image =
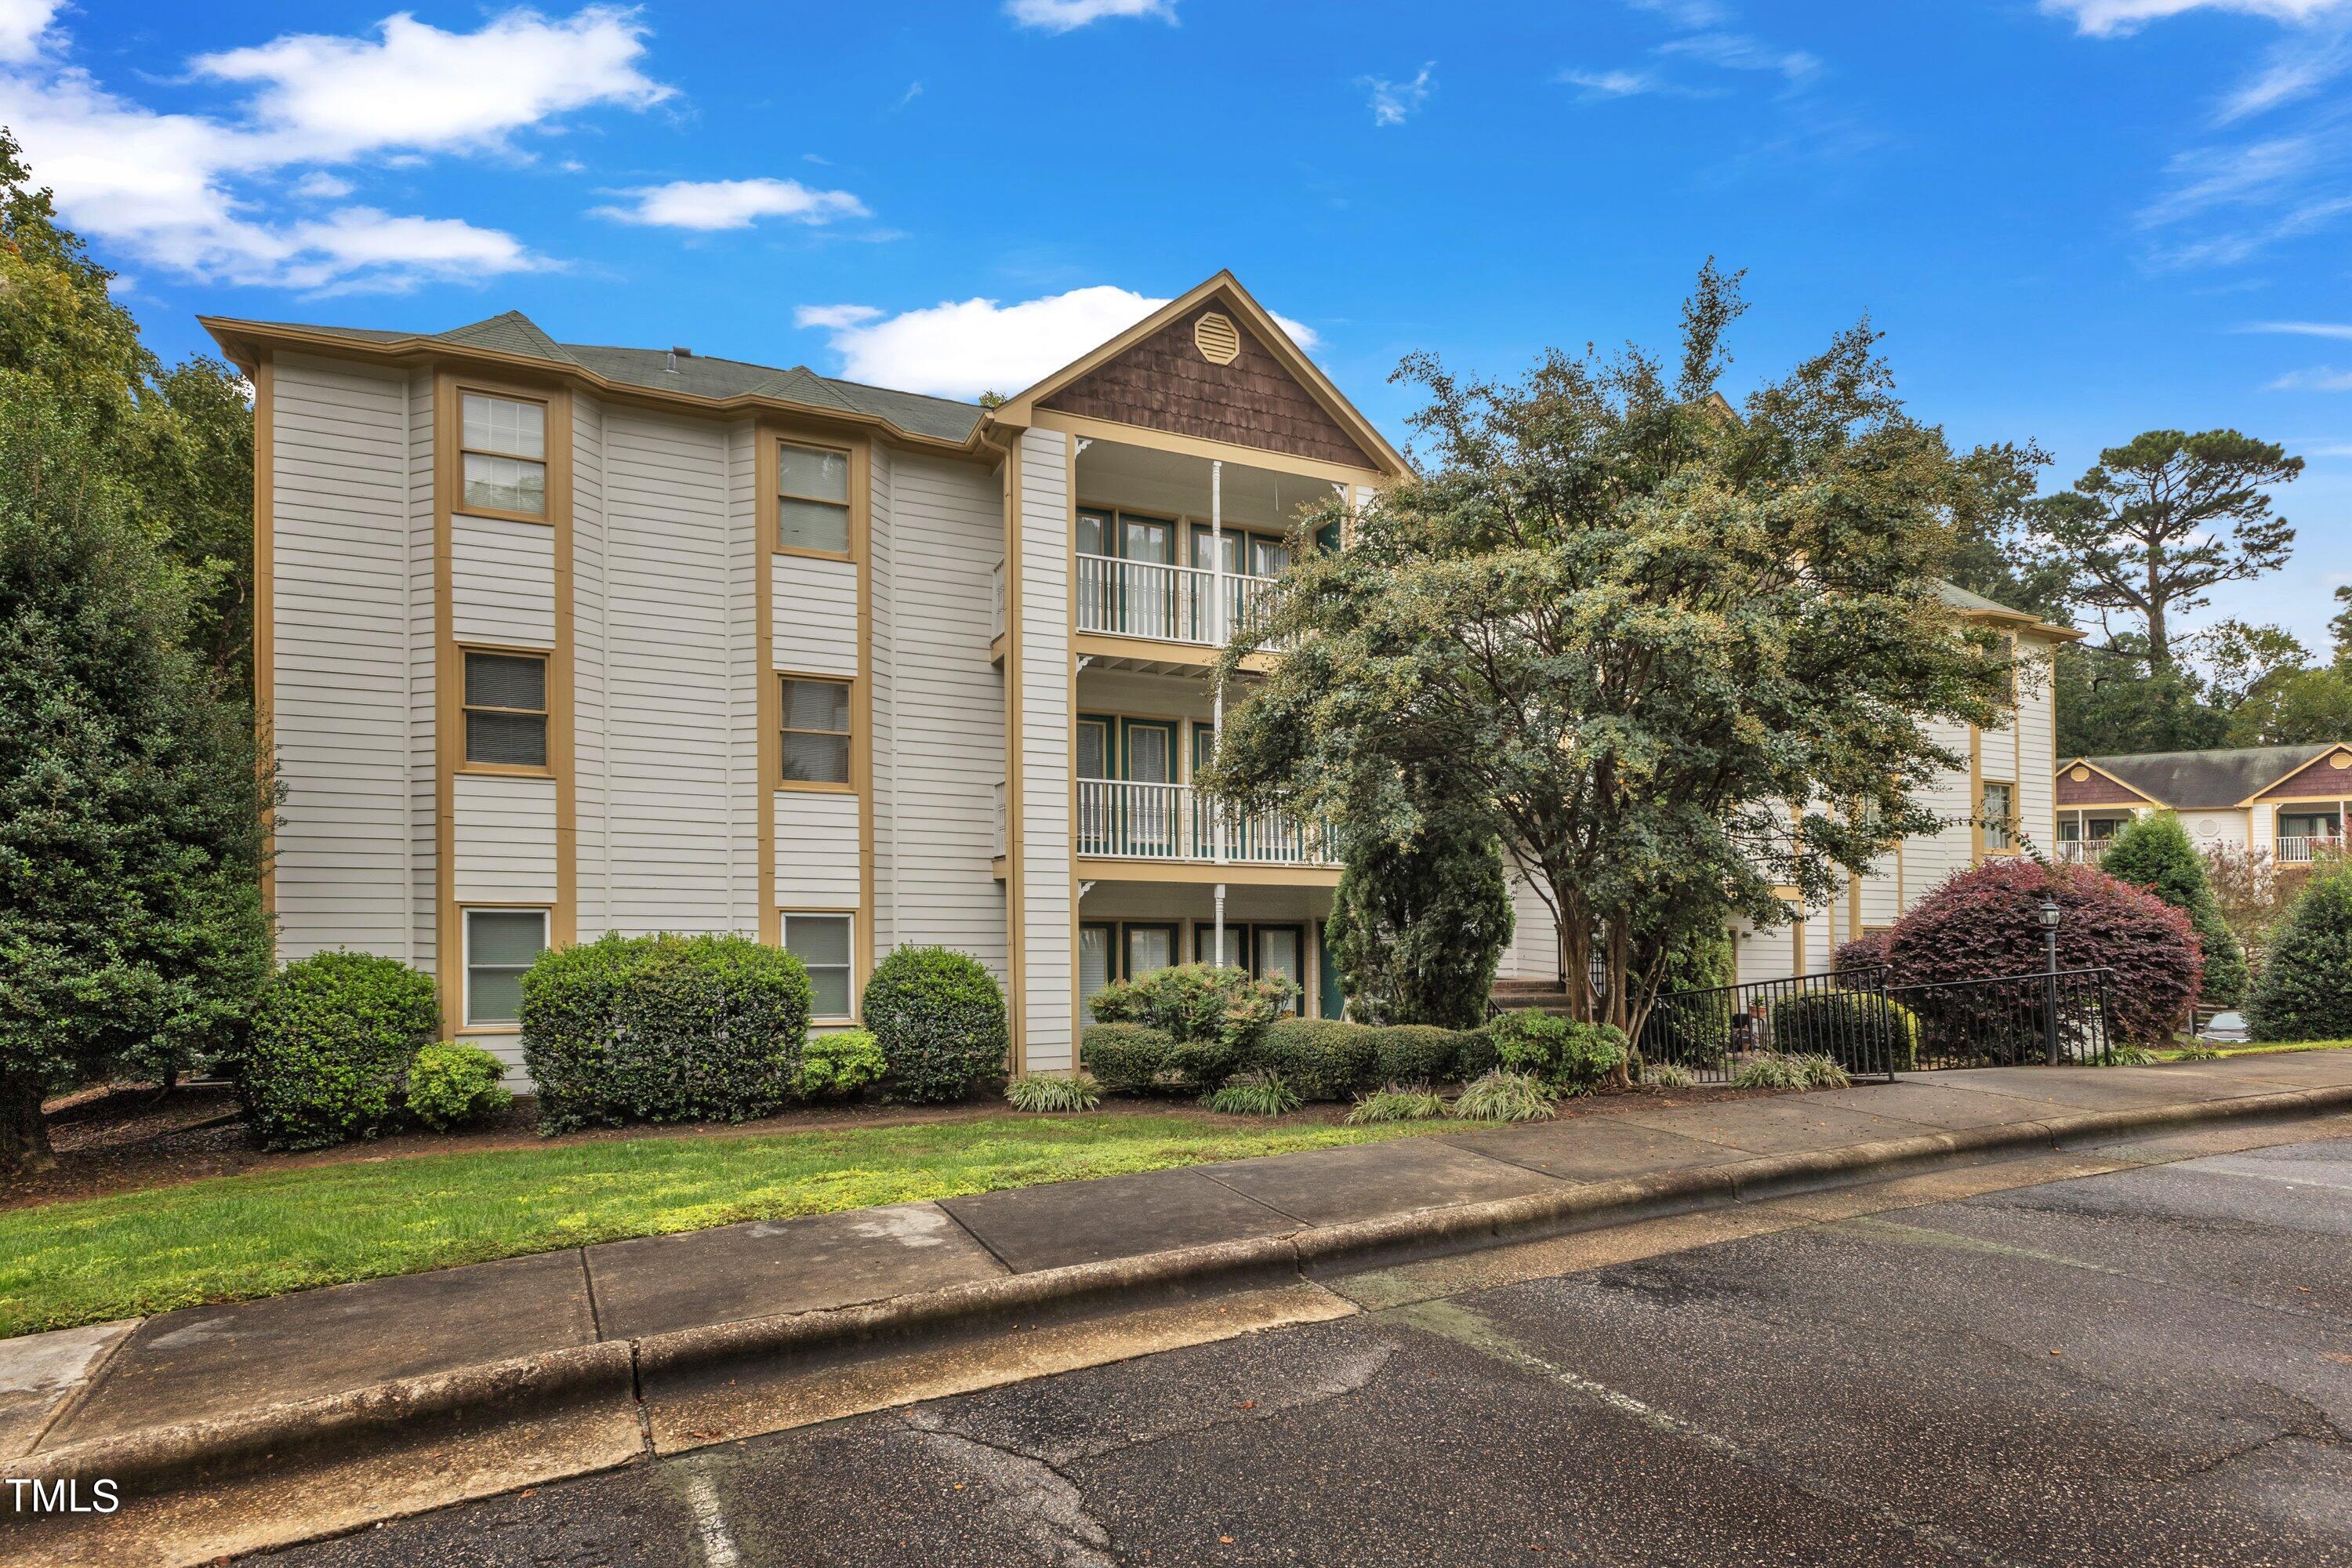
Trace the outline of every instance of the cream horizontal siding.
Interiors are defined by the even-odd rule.
[[[773,895],[778,908],[846,909],[857,906],[860,893],[859,801],[854,794],[782,789],[772,794],[775,816]]]
[[[306,356],[285,355],[273,362],[271,403],[272,680],[271,724],[284,799],[275,828],[275,871],[279,955],[287,960],[341,946],[400,957],[410,956],[411,793],[410,412],[408,378]]]
[[[728,432],[709,424],[611,407],[604,415],[604,482],[606,757],[612,781],[605,806],[612,867],[607,928],[633,934],[664,931],[744,931],[733,894],[736,884],[752,885],[751,858],[732,853],[738,818],[749,816],[731,797],[736,742],[730,730],[739,720],[730,654],[730,517]]]
[[[1011,632],[1020,644],[1019,689],[1013,707],[1021,766],[1023,858],[1010,873],[1023,879],[1024,1055],[1032,1070],[1056,1070],[1073,1066],[1075,977],[1072,922],[1072,678],[1068,558],[1071,538],[1066,436],[1034,428],[1021,436],[1020,490],[1015,521],[1020,533],[1020,620]]]
[[[607,805],[611,782],[606,693],[606,589],[608,575],[604,514],[604,411],[597,400],[575,395],[572,406],[573,597],[572,638],[575,924],[579,939],[592,942],[607,929],[611,855]]]
[[[1005,895],[992,870],[995,787],[1005,776],[1003,678],[990,663],[991,568],[1003,556],[1003,525],[1000,479],[977,465],[894,453],[890,458],[887,526],[891,569],[876,583],[877,628],[889,616],[889,640],[876,656],[893,666],[889,744],[897,755],[895,784],[879,809],[891,856],[878,870],[877,900],[896,912],[889,940],[899,944],[941,944],[973,954],[1008,984]]]
[[[858,568],[853,563],[781,554],[772,556],[772,647],[774,669],[854,678],[861,672],[857,635]]]
[[[460,773],[454,781],[454,889],[458,903],[551,903],[555,900],[557,848],[555,788],[552,779]]]
[[[1514,932],[1498,965],[1498,979],[1552,982],[1560,976],[1560,959],[1558,929],[1550,907],[1531,883],[1514,867],[1506,873],[1515,917]]]
[[[551,648],[555,641],[554,531],[548,525],[458,515],[452,519],[451,553],[453,627],[457,640]]]

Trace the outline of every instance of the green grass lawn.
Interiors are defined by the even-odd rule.
[[[101,1198],[0,1211],[0,1337],[619,1238],[1380,1140],[1459,1127],[1446,1121],[1360,1127],[1297,1123],[1253,1127],[1176,1113],[1148,1116],[1015,1117],[770,1136],[648,1139],[339,1163],[220,1178]]]

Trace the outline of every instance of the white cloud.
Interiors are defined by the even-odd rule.
[[[1627,0],[1632,8],[1662,16],[1675,26],[1689,29],[1698,29],[1720,26],[1730,19],[1730,9],[1719,0]]]
[[[59,0],[0,0],[0,64],[17,64],[33,61],[43,53]]]
[[[291,34],[264,45],[202,56],[191,63],[197,75],[257,88],[251,108],[255,121],[316,161],[339,161],[382,149],[444,150],[499,146],[511,133],[592,104],[650,107],[673,94],[638,70],[646,28],[633,12],[593,5],[562,21],[527,10],[509,11],[470,35],[447,32],[398,13],[383,20],[378,39]]]
[[[1670,85],[1655,72],[1646,70],[1612,69],[1597,71],[1566,68],[1555,75],[1555,81],[1580,89],[1588,97],[1614,98],[1670,90]]]
[[[946,396],[970,398],[987,391],[1016,393],[1126,330],[1169,301],[1106,284],[1007,305],[983,297],[887,314],[870,305],[803,306],[795,315],[799,325],[829,330],[829,345],[843,357],[844,374],[851,380]],[[1305,324],[1276,316],[1283,329],[1304,349],[1318,341]]]
[[[1412,80],[1401,83],[1369,76],[1359,79],[1359,84],[1369,89],[1374,124],[1382,127],[1401,125],[1423,106],[1432,89],[1433,61],[1424,64]]]
[[[1705,32],[1659,44],[1656,52],[1664,56],[1688,58],[1720,68],[1779,74],[1792,84],[1809,78],[1822,68],[1818,58],[1805,51],[1778,48],[1739,33]]]
[[[1005,0],[1004,12],[1019,25],[1063,34],[1103,19],[1157,17],[1172,24],[1176,23],[1175,0]]]
[[[2272,47],[2263,67],[2231,91],[2216,109],[2214,119],[2226,125],[2309,97],[2352,68],[2352,27],[2318,39],[2302,33]]]
[[[2304,24],[2344,8],[2347,0],[2041,0],[2043,13],[2073,19],[2079,32],[2097,37],[2131,33],[2150,22],[2203,9],[2263,16],[2283,22]]]
[[[2340,370],[2328,365],[2287,373],[2268,384],[2265,390],[2336,392],[2352,391],[2352,370]]]
[[[562,20],[522,9],[499,14],[473,34],[451,34],[395,14],[369,38],[300,35],[202,57],[191,64],[195,79],[253,89],[248,103],[212,113],[159,112],[108,89],[88,72],[40,58],[0,71],[0,121],[16,132],[38,181],[52,187],[67,221],[112,249],[174,271],[226,282],[313,288],[404,288],[432,279],[480,278],[545,265],[512,236],[453,218],[395,216],[356,205],[296,223],[263,216],[262,203],[288,171],[306,170],[296,193],[329,202],[349,193],[351,183],[318,165],[422,163],[428,154],[503,148],[516,131],[546,127],[559,113],[600,103],[643,109],[671,92],[638,71],[645,30],[633,14],[593,5]]]
[[[2288,321],[2252,323],[2242,330],[2250,332],[2293,335],[2338,340],[2352,341],[2352,324],[2312,321]]]
[[[591,210],[596,215],[629,224],[706,230],[746,228],[762,217],[786,217],[807,225],[822,225],[838,217],[867,216],[867,209],[852,195],[845,191],[811,189],[792,179],[760,178],[705,182],[677,181],[660,185],[629,189],[615,194],[635,198],[633,206],[604,205]]]

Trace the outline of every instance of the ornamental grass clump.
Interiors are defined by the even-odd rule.
[[[1646,1087],[1663,1089],[1679,1089],[1696,1087],[1696,1078],[1689,1068],[1677,1063],[1662,1062],[1644,1066],[1640,1081]]]
[[[1801,1089],[1811,1086],[1811,1078],[1808,1068],[1801,1059],[1766,1051],[1751,1055],[1739,1063],[1731,1078],[1731,1086],[1736,1089]]]
[[[1103,1087],[1092,1075],[1082,1070],[1067,1076],[1021,1074],[1010,1079],[1003,1097],[1015,1110],[1034,1113],[1064,1113],[1095,1110],[1100,1103]]]
[[[1444,1096],[1428,1088],[1401,1088],[1391,1085],[1359,1098],[1346,1118],[1347,1123],[1360,1125],[1444,1118],[1449,1108]]]
[[[2126,1043],[2112,1046],[2105,1058],[2099,1064],[2111,1067],[2143,1067],[2158,1065],[2160,1059],[2154,1052],[2137,1045]]]
[[[1522,1121],[1549,1118],[1559,1097],[1544,1081],[1531,1074],[1497,1068],[1465,1087],[1452,1105],[1452,1116],[1465,1121]]]
[[[1278,1074],[1255,1069],[1240,1073],[1202,1098],[1202,1106],[1218,1113],[1265,1117],[1284,1115],[1298,1110],[1304,1102]]]
[[[1845,1068],[1832,1056],[1822,1053],[1801,1053],[1790,1058],[1803,1076],[1807,1088],[1836,1089],[1849,1087],[1851,1079]]]

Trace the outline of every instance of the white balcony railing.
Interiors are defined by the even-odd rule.
[[[2344,840],[2339,837],[2292,837],[2281,836],[2275,841],[2274,864],[2311,864],[2319,855],[2341,851]]]
[[[1185,785],[1081,778],[1077,784],[1076,853],[1081,857],[1200,862],[1223,861],[1236,864],[1328,866],[1337,864],[1328,835],[1318,824],[1303,823],[1278,810],[1243,815],[1217,805]],[[1223,822],[1223,845],[1218,843],[1219,818]]]
[[[2058,858],[2062,863],[2097,864],[2112,843],[2112,838],[2062,840],[2058,845]]]
[[[1273,578],[1224,573],[1223,616],[1213,614],[1218,574],[1209,570],[1081,553],[1077,558],[1078,628],[1083,631],[1213,647],[1222,645],[1232,631],[1253,624],[1263,610]]]

